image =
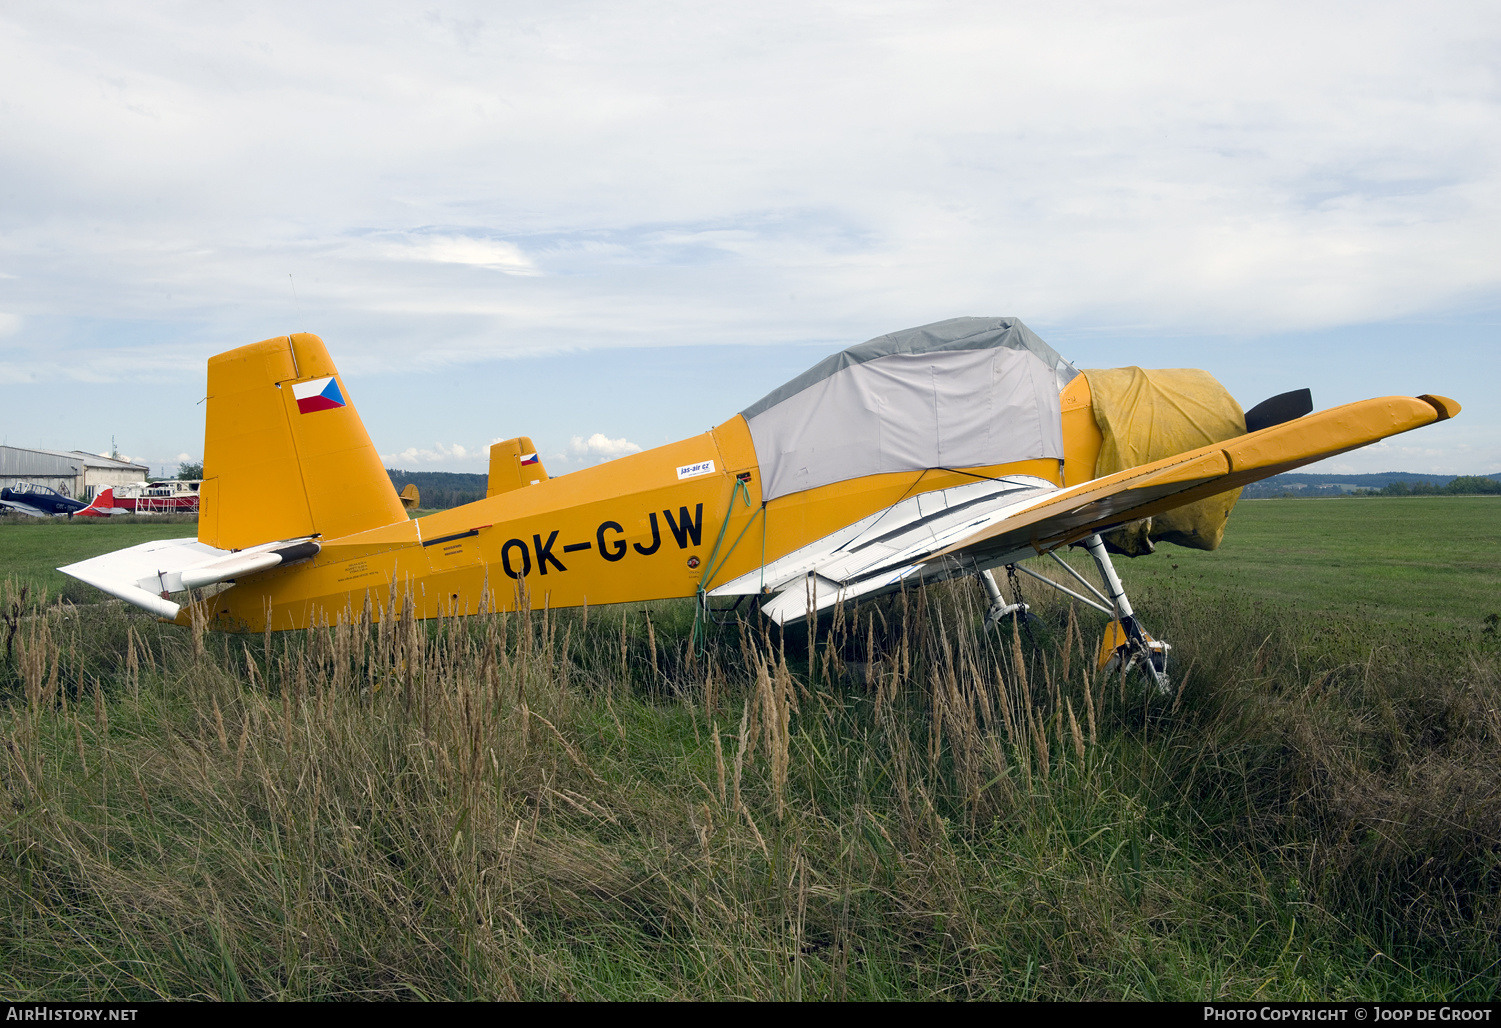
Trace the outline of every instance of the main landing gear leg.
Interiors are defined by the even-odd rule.
[[[997,626],[1003,618],[1013,615],[1027,616],[1028,606],[1022,602],[1007,603],[991,570],[987,569],[981,572],[976,576],[982,583],[990,600],[990,605],[985,616],[986,626]]]
[[[1171,689],[1166,667],[1168,644],[1151,638],[1140,626],[1099,534],[1093,534],[1082,541],[1097,567],[1116,610],[1118,620],[1108,626],[1101,654],[1101,665],[1112,668],[1119,667],[1121,661],[1126,661],[1126,670],[1140,669],[1161,695],[1170,695]]]

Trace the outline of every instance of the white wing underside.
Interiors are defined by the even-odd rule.
[[[1060,491],[1058,486],[1036,477],[1014,476],[996,480],[986,480],[909,497],[758,569],[708,591],[709,596],[758,595],[775,594],[761,604],[762,613],[782,624],[833,605],[893,590],[905,582],[933,581],[999,566],[1037,553],[1029,545],[1011,553],[988,555],[983,562],[948,558],[933,561],[933,555]]]
[[[288,557],[301,557],[305,554],[289,554],[288,550],[311,540],[286,540],[267,543],[237,551],[217,549],[189,537],[148,542],[63,567],[58,570],[118,598],[170,620],[177,617],[182,606],[168,598],[172,594],[227,581],[278,566]]]

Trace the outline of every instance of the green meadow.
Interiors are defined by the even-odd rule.
[[[196,536],[196,518],[185,516],[122,516],[111,518],[35,518],[22,515],[0,516],[0,578],[8,578],[35,593],[82,603],[98,602],[104,598],[98,591],[54,570],[59,567],[143,542]]]
[[[1162,698],[1094,666],[1102,619],[1023,579],[1037,622],[987,631],[979,586],[959,581],[855,607],[786,637],[724,614],[695,649],[688,602],[478,616],[442,622],[366,617],[305,633],[244,637],[169,627],[58,577],[51,567],[149,539],[192,534],[192,525],[0,521],[0,802],[0,995],[11,1001],[49,999],[1493,999],[1501,969],[1501,593],[1500,500],[1480,496],[1242,502],[1220,551],[1208,554],[1170,547],[1117,565],[1149,630],[1173,644],[1174,695]]]
[[[1158,554],[1134,561],[1120,561],[1121,572],[1152,591],[1163,590],[1167,596],[1233,592],[1261,602],[1281,604],[1310,618],[1355,613],[1391,631],[1410,630],[1472,633],[1483,628],[1483,617],[1501,610],[1501,496],[1457,496],[1428,498],[1346,497],[1299,501],[1270,499],[1240,502],[1235,509],[1221,549],[1208,553],[1167,546]]]

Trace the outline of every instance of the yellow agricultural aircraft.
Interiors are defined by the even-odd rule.
[[[706,433],[555,478],[549,477],[528,437],[492,446],[486,498],[411,520],[412,490],[398,497],[321,338],[299,333],[237,348],[209,359],[204,472],[197,538],[146,543],[62,568],[65,573],[169,620],[235,632],[296,629],[356,616],[429,618],[545,605],[551,608],[683,597],[745,599],[779,625],[831,606],[955,576],[978,575],[990,595],[992,621],[1024,609],[1003,596],[990,569],[1015,566],[1110,617],[1101,656],[1139,667],[1165,688],[1164,645],[1143,632],[1106,551],[1142,553],[1160,538],[1212,550],[1242,485],[1456,415],[1460,405],[1442,396],[1383,397],[1312,413],[1307,390],[1276,397],[1247,413],[1204,371],[1077,370],[1016,318],[959,318],[887,335],[839,352]],[[1082,544],[1097,564],[1103,588],[1090,584],[1054,552]],[[1049,555],[1076,581],[1072,588],[1017,563]]]

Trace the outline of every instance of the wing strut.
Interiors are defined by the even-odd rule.
[[[1080,541],[1095,562],[1108,595],[1099,590],[1053,552],[1048,552],[1069,574],[1102,602],[1098,602],[1020,564],[1008,565],[1008,571],[1019,571],[1114,619],[1106,628],[1098,659],[1098,667],[1112,671],[1124,664],[1127,672],[1137,668],[1163,696],[1172,691],[1166,669],[1167,643],[1154,639],[1142,629],[1099,534],[1093,534]],[[1017,595],[1016,602],[1007,602],[992,571],[987,569],[976,574],[991,601],[984,620],[987,626],[994,626],[1007,616],[1027,616],[1028,607]]]
[[[1114,617],[1115,613],[1113,609],[1091,599],[1069,588],[1046,576],[1040,574],[1021,564],[1015,564],[1015,569],[1069,596],[1109,617]],[[1112,602],[1086,583],[1087,586],[1106,603]],[[1072,574],[1072,568],[1068,568]]]
[[[1153,639],[1141,628],[1099,533],[1093,533],[1081,541],[1095,562],[1115,609],[1117,620],[1107,627],[1101,654],[1101,664],[1117,666],[1124,660],[1127,671],[1137,666],[1163,696],[1172,692],[1166,670],[1166,656],[1168,644]]]

